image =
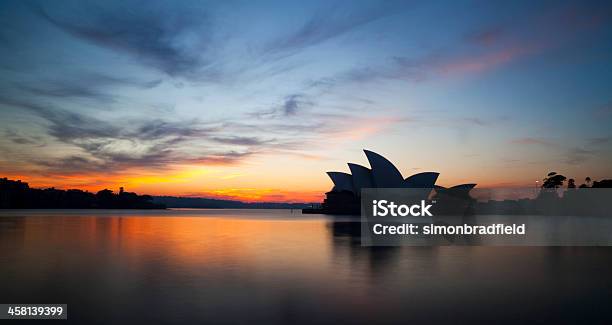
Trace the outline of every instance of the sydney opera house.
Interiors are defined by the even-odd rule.
[[[350,173],[332,171],[327,173],[334,184],[332,189],[326,193],[326,197],[320,209],[306,209],[304,213],[349,214],[360,215],[360,202],[361,190],[365,188],[413,188],[432,189],[434,195],[446,195],[456,197],[469,197],[469,191],[477,184],[463,184],[447,188],[435,185],[440,173],[434,172],[423,172],[404,178],[398,169],[387,159],[381,155],[368,150],[364,151],[371,168],[348,162]]]

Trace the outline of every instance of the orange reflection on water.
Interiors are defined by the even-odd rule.
[[[88,255],[103,267],[105,262],[114,263],[114,258],[122,259],[122,264],[132,269],[146,267],[154,260],[197,271],[199,266],[225,268],[233,266],[254,270],[276,268],[280,271],[311,272],[323,269],[329,262],[331,252],[327,229],[323,220],[299,220],[243,219],[226,215],[198,217],[139,216],[131,215],[127,217],[95,217],[61,216],[31,218],[23,218],[23,235],[21,253],[35,255],[38,248],[51,246],[69,252],[77,247],[79,251],[89,251]],[[71,255],[66,253],[68,260]]]

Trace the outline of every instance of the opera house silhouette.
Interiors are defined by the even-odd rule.
[[[365,188],[419,188],[436,190],[433,194],[469,198],[469,191],[477,184],[463,184],[447,188],[435,185],[439,175],[439,172],[424,172],[415,174],[404,179],[400,171],[387,159],[381,155],[372,151],[363,149],[371,168],[352,163],[347,163],[351,173],[332,171],[327,173],[333,183],[333,188],[328,192],[320,208],[302,210],[305,213],[345,214],[360,215],[360,208],[361,190]]]

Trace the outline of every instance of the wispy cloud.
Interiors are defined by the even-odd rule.
[[[607,154],[609,154],[608,144],[612,141],[612,137],[608,136],[599,137],[587,138],[583,140],[583,145],[571,147],[566,151],[566,156],[565,163],[572,165],[578,165],[586,162],[596,157],[602,158],[606,155],[606,151],[608,151]]]
[[[603,153],[602,146],[610,142],[612,138],[608,137],[601,137],[584,139],[581,145],[557,143],[551,140],[543,138],[527,137],[512,139],[509,143],[520,145],[554,148],[557,153],[555,155],[557,159],[569,165],[580,165]],[[519,163],[521,160],[517,160]]]
[[[21,145],[35,145],[40,146],[45,145],[41,137],[37,136],[30,135],[26,135],[12,129],[6,129],[4,133],[4,138],[9,140],[16,144]]]
[[[41,153],[28,162],[41,167],[48,173],[60,174],[107,173],[122,173],[134,168],[147,168],[153,170],[163,170],[182,165],[227,165],[239,163],[255,155],[272,154],[294,155],[313,158],[302,150],[307,144],[315,142],[325,135],[334,137],[338,140],[359,137],[374,133],[388,125],[400,121],[377,118],[373,120],[342,114],[324,114],[305,111],[304,119],[285,119],[299,111],[294,111],[289,115],[285,111],[287,101],[295,101],[300,108],[307,97],[288,96],[281,106],[276,107],[278,114],[255,120],[251,123],[239,119],[211,122],[202,122],[194,119],[185,121],[142,117],[101,119],[85,113],[60,108],[34,97],[30,98],[18,98],[5,95],[0,97],[0,105],[15,107],[29,112],[40,119],[40,125],[52,140],[71,147],[63,157],[50,158]],[[23,143],[29,141],[18,137],[16,133],[10,133],[12,139]]]
[[[212,77],[216,73],[211,65],[211,61],[205,55],[209,53],[211,38],[212,28],[206,12],[194,8],[172,7],[163,7],[158,3],[147,3],[146,8],[141,4],[136,3],[131,5],[106,7],[100,6],[92,7],[82,6],[81,15],[73,15],[70,19],[64,18],[40,6],[33,6],[33,11],[53,25],[76,38],[128,55],[144,64],[155,68],[171,76],[186,77],[192,79],[203,79]],[[134,11],[134,6],[142,9]]]
[[[312,46],[318,45],[324,42],[355,30],[363,26],[385,17],[394,13],[396,6],[393,2],[388,1],[371,8],[356,10],[350,8],[346,6],[338,6],[330,8],[321,9],[301,26],[296,30],[267,44],[264,49],[265,54],[277,56],[284,56],[293,54],[299,51]]]
[[[44,167],[50,172],[76,173],[91,172],[116,172],[128,168],[144,166],[155,169],[164,169],[181,164],[234,164],[266,147],[276,145],[270,141],[262,140],[255,137],[240,137],[229,135],[220,127],[195,121],[168,121],[157,119],[126,120],[118,121],[101,120],[87,115],[29,101],[1,97],[0,104],[26,109],[42,120],[49,136],[58,141],[81,150],[81,154],[69,155],[59,159],[47,159],[42,157],[31,162]],[[205,144],[220,143],[242,146],[243,150],[221,150]],[[15,133],[10,133],[11,140],[25,143],[26,140]],[[198,142],[197,146],[189,145],[194,141]]]
[[[600,106],[594,109],[593,114],[594,117],[598,119],[603,119],[612,117],[612,101],[608,103]]]
[[[129,78],[121,78],[109,76],[101,74],[86,73],[82,73],[71,78],[65,77],[61,79],[31,81],[27,83],[20,83],[13,85],[19,90],[30,95],[47,97],[60,99],[81,98],[86,98],[96,100],[102,102],[113,102],[116,96],[111,94],[112,90],[121,87],[125,87],[139,89],[150,89],[159,85],[162,81],[158,79],[156,80],[145,81]]]
[[[226,137],[213,137],[212,140],[224,144],[237,145],[250,146],[254,146],[263,145],[272,142],[272,140],[263,140],[257,137],[237,136],[228,136]]]
[[[489,122],[484,120],[484,119],[476,117],[465,117],[467,118],[463,118],[463,121],[467,123],[479,126],[485,126],[489,124]]]
[[[482,46],[491,46],[497,43],[503,39],[505,32],[504,28],[500,26],[487,26],[487,27],[480,29],[468,34],[466,37],[466,41]]]
[[[521,138],[517,138],[510,141],[510,142],[514,144],[525,145],[535,145],[550,146],[554,145],[554,143],[548,140],[540,138],[528,137],[523,137]]]
[[[567,151],[567,156],[564,163],[571,165],[579,165],[587,161],[597,154],[597,152],[593,150],[583,148],[575,147],[577,148],[572,148]]]
[[[585,8],[563,7],[525,19],[521,25],[513,23],[490,25],[471,32],[451,46],[446,45],[437,47],[427,53],[415,56],[399,54],[367,65],[358,66],[331,76],[323,77],[310,83],[311,87],[331,88],[339,84],[376,82],[385,79],[391,79],[418,82],[439,78],[461,77],[481,74],[509,64],[523,58],[537,55],[547,50],[561,47],[588,35],[612,20],[612,15],[602,13],[594,7],[586,9]]]
[[[294,95],[287,96],[282,106],[284,115],[294,115],[299,112],[297,111],[300,109],[305,106],[309,104],[310,103],[303,100],[304,96],[300,94],[292,94]]]
[[[35,0],[0,11],[0,41],[9,48],[0,55],[0,120],[0,168],[7,171],[6,160],[11,160],[10,171],[29,168],[40,175],[96,181],[119,171],[171,175],[173,170],[202,169],[210,165],[243,164],[230,170],[243,170],[250,161],[272,163],[276,157],[299,160],[335,159],[329,148],[346,149],[365,141],[377,145],[422,137],[424,128],[434,129],[432,140],[443,146],[458,140],[467,151],[485,150],[497,137],[486,138],[487,132],[499,127],[499,136],[514,129],[495,115],[508,114],[523,126],[549,124],[570,130],[572,112],[565,108],[555,112],[559,83],[549,81],[547,72],[570,73],[581,68],[579,60],[606,59],[609,21],[609,3],[604,10],[596,4],[512,4],[508,14],[486,5],[460,15],[428,3],[365,2],[245,5],[233,3],[165,2],[46,3]],[[500,142],[519,150],[510,157],[528,164],[597,162],[600,154],[608,160],[610,139],[601,126],[612,114],[608,103],[596,112],[585,112],[583,117],[598,119],[590,124],[576,119],[569,132],[548,132],[549,138],[519,134]],[[574,85],[577,91],[562,94],[572,103],[607,103],[599,82],[606,79],[605,69],[591,69],[594,79]],[[520,102],[514,101],[513,90],[497,86],[506,82],[530,77],[540,92],[525,83]],[[480,82],[447,82],[485,75],[495,84],[496,97],[486,93],[488,84]],[[547,62],[532,76],[532,64],[549,57]],[[524,107],[539,108],[538,112],[518,111]],[[504,153],[493,150],[491,158]],[[490,105],[485,112],[480,105]]]
[[[309,108],[313,107],[315,104],[311,96],[304,93],[294,93],[284,96],[279,104],[278,104],[266,109],[254,111],[249,113],[249,116],[259,119],[281,119],[287,117],[292,117],[305,112]]]
[[[611,142],[612,141],[612,137],[608,137],[601,137],[591,138],[587,139],[587,141],[588,145],[595,146],[607,144]]]

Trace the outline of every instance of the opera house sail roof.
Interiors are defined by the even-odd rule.
[[[348,165],[352,175],[353,189],[355,193],[361,193],[361,189],[366,188],[374,188],[373,181],[371,171],[369,168],[356,164],[352,163],[348,163]]]
[[[354,191],[352,176],[353,175],[342,172],[327,172],[327,173],[331,179],[334,184],[332,191]]]
[[[399,170],[388,160],[382,156],[374,152],[365,149],[364,151],[372,169],[372,177],[374,186],[378,188],[401,188],[404,184],[404,180]]]
[[[423,172],[412,175],[404,179],[400,171],[387,159],[379,154],[369,150],[363,150],[370,164],[370,168],[352,163],[348,163],[351,174],[343,172],[327,172],[334,185],[330,192],[350,192],[360,197],[362,188],[434,188],[438,191],[444,191],[456,193],[467,193],[477,184],[463,184],[447,188],[435,185],[439,175],[437,172]]]
[[[469,198],[469,192],[477,184],[463,184],[447,188],[442,187],[435,184],[439,176],[439,172],[425,172],[414,174],[405,179],[397,167],[383,156],[373,151],[363,150],[370,165],[370,168],[354,163],[348,163],[349,173],[337,171],[326,172],[333,183],[333,188],[326,193],[326,197],[320,207],[303,209],[302,213],[322,213],[334,215],[359,215],[361,211],[361,194],[363,189],[374,188],[400,188],[423,189],[418,191],[430,194],[434,192],[436,196],[443,195],[444,200]]]

